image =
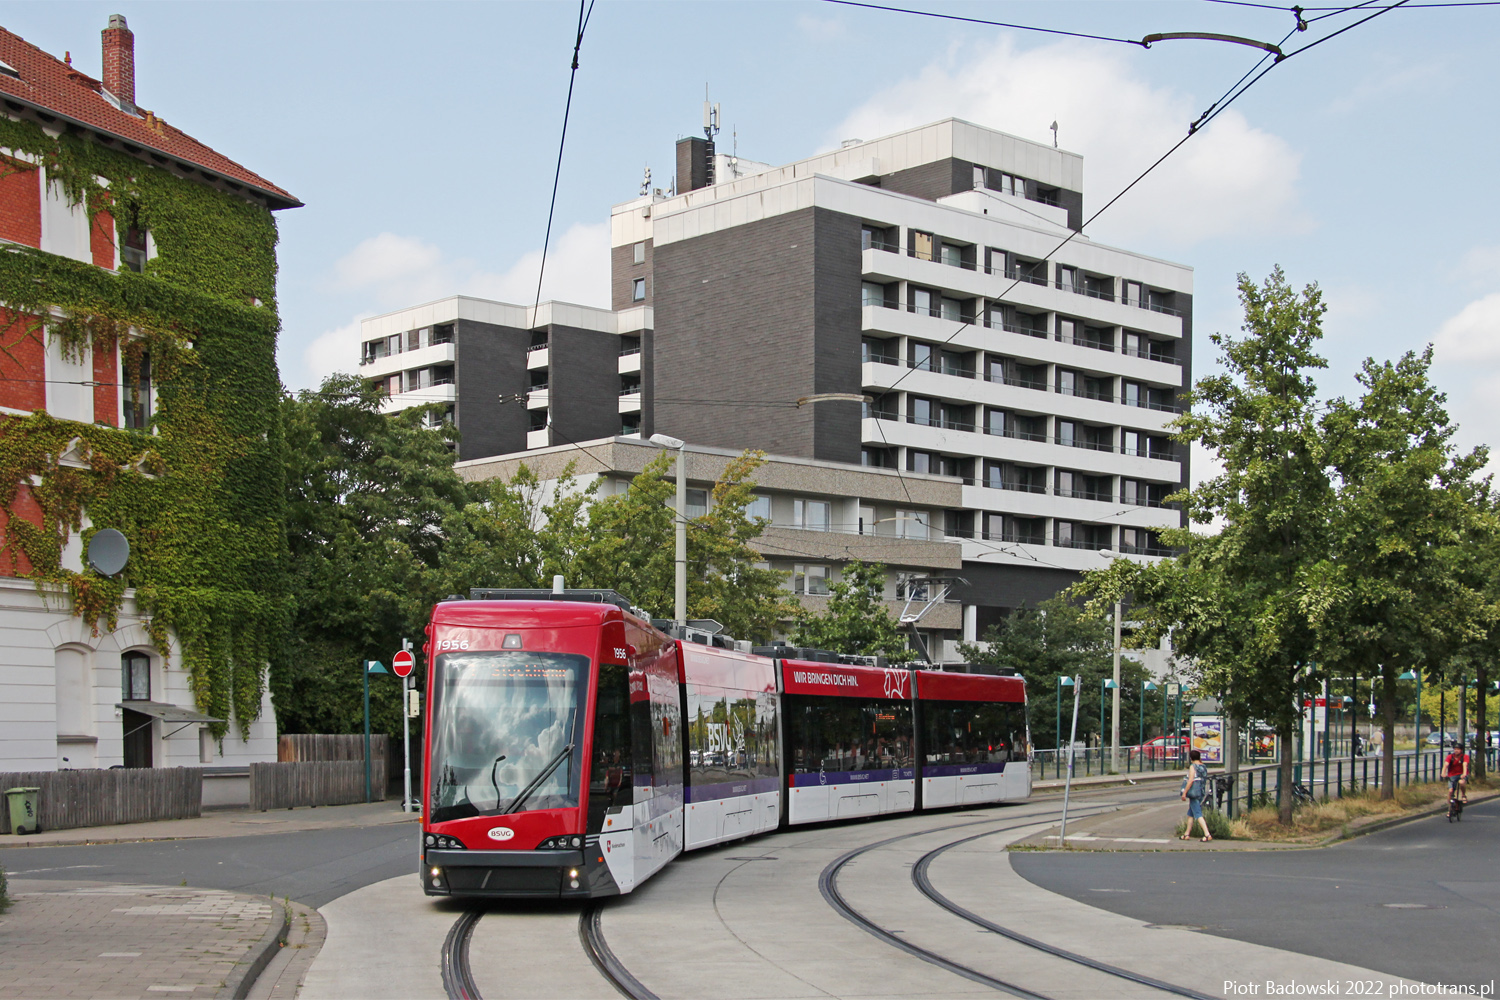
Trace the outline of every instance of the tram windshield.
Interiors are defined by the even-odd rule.
[[[431,731],[432,796],[430,822],[540,809],[570,808],[578,806],[583,717],[580,710],[588,684],[590,660],[582,655],[542,652],[490,651],[441,654],[435,661]]]

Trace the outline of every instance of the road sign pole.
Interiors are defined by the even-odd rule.
[[[402,680],[403,703],[402,708],[404,752],[404,783],[403,812],[410,812],[412,801],[410,754],[410,712],[408,703],[410,698],[408,691],[412,685],[411,674]],[[410,651],[412,642],[403,637],[402,644],[403,651]]]
[[[368,804],[372,799],[371,776],[371,746],[370,723],[369,684],[370,663],[362,660],[363,691],[364,735],[365,787],[365,800]]]

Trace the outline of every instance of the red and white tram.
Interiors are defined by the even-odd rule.
[[[1017,678],[770,657],[674,639],[634,612],[628,601],[609,591],[587,592],[488,592],[513,600],[449,600],[435,606],[427,632],[427,716],[423,801],[423,884],[428,895],[586,897],[628,892],[682,852],[797,824],[1025,798],[1030,794],[1024,682]]]

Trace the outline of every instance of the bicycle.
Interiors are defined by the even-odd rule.
[[[1315,797],[1312,791],[1300,782],[1292,782],[1291,789],[1294,802],[1294,806],[1301,806],[1310,805],[1315,802]]]
[[[1448,805],[1447,819],[1451,823],[1460,821],[1464,807],[1464,803],[1458,791],[1454,790],[1450,790]]]

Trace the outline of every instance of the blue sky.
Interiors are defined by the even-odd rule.
[[[457,292],[530,302],[544,229],[577,8],[563,3],[48,3],[5,3],[0,25],[97,75],[100,31],[110,13],[125,13],[136,36],[137,102],[301,197],[307,207],[281,213],[282,379],[298,389],[356,361],[357,317]],[[1498,440],[1500,415],[1489,403],[1500,391],[1500,186],[1496,182],[1499,7],[1395,10],[1278,67],[1091,229],[1092,238],[1194,266],[1199,373],[1212,359],[1207,334],[1239,328],[1235,273],[1261,277],[1279,262],[1296,284],[1318,281],[1328,297],[1325,392],[1351,393],[1358,363],[1438,343],[1438,376],[1466,445]],[[1258,59],[1251,48],[1178,40],[1143,49],[816,2],[599,2],[583,46],[544,294],[604,305],[609,205],[634,197],[648,163],[659,187],[669,181],[675,138],[698,130],[705,82],[743,156],[775,163],[950,115],[1043,141],[1057,119],[1062,145],[1085,155],[1086,211],[1103,204]],[[911,3],[927,10],[1129,38],[1160,31],[1216,31],[1275,41],[1293,27],[1292,14],[1198,1],[1117,2]],[[1290,49],[1358,18],[1333,16],[1287,42]]]

